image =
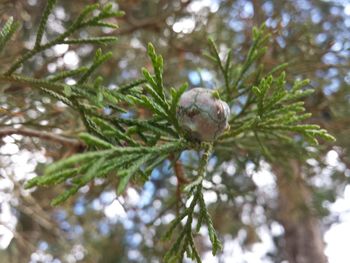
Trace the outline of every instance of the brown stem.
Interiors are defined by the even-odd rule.
[[[20,127],[22,128],[1,128],[0,131],[0,138],[3,137],[15,134],[32,137],[36,137],[45,140],[56,142],[68,147],[76,148],[80,148],[84,147],[84,144],[80,141],[76,139],[65,137],[57,134],[51,133],[44,131],[39,131],[27,128],[26,128]]]
[[[176,208],[178,214],[180,209],[181,193],[181,185],[189,183],[188,179],[185,176],[183,167],[182,163],[178,160],[175,160],[175,156],[173,154],[170,156],[170,160],[173,161],[173,164],[175,175],[177,179],[176,197],[177,202],[176,203]]]

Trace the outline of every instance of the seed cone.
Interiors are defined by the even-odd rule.
[[[201,88],[195,88],[185,92],[181,97],[177,109],[177,117],[180,125],[190,139],[202,141],[213,141],[228,128],[228,118],[230,114],[230,110],[228,104],[216,97],[214,91],[212,90]]]

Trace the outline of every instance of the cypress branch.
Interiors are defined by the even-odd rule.
[[[118,40],[118,38],[116,37],[110,36],[107,36],[103,37],[93,37],[82,39],[71,39],[62,41],[62,44],[97,44],[95,45],[102,44],[104,45],[112,43]]]
[[[74,70],[64,71],[58,73],[53,75],[51,75],[47,78],[48,80],[53,82],[64,79],[70,77],[72,77],[78,75],[87,71],[89,69],[86,67],[81,67],[79,68]]]
[[[102,53],[101,49],[98,49],[96,52],[93,63],[90,67],[84,74],[78,82],[78,86],[79,84],[83,84],[97,68],[113,56],[114,55],[110,52],[107,53],[102,55]]]
[[[87,5],[82,12],[78,17],[65,32],[57,36],[56,38],[44,45],[36,44],[33,49],[28,51],[16,60],[5,73],[6,75],[10,75],[16,71],[23,63],[35,55],[58,44],[65,43],[66,39],[70,36],[75,32],[89,25],[88,23],[84,23],[84,19],[93,11],[99,8],[99,4],[94,4],[92,5]],[[42,36],[45,24],[46,24],[47,18],[45,19],[46,12],[41,20],[42,22],[38,34],[40,33],[37,38],[38,42],[35,43],[40,43]],[[121,12],[111,12],[107,17],[120,16]],[[52,12],[53,6],[50,5],[56,1],[52,1],[48,3],[48,9],[45,10]],[[105,18],[104,16],[96,16],[92,19],[96,19],[98,21]]]
[[[6,44],[11,38],[14,33],[19,26],[19,23],[13,21],[13,17],[10,17],[6,22],[1,31],[0,32],[0,53],[2,52]]]
[[[44,32],[47,22],[48,18],[54,7],[56,3],[56,0],[48,0],[42,16],[40,21],[39,26],[37,33],[35,42],[34,49],[38,49],[41,43]]]
[[[117,91],[122,93],[127,92],[131,89],[135,87],[140,86],[142,84],[146,83],[146,80],[144,79],[139,79],[141,80],[136,80],[130,83],[122,85],[117,89]]]
[[[220,70],[223,75],[225,84],[226,94],[227,95],[231,94],[231,88],[229,78],[229,72],[231,69],[230,65],[231,63],[231,56],[232,52],[230,49],[227,55],[225,66],[223,64],[219,55],[219,52],[213,39],[211,38],[209,38],[209,44],[212,57],[213,61],[218,65]]]
[[[189,188],[189,198],[193,198],[190,204],[178,217],[173,220],[169,229],[165,234],[164,238],[169,239],[172,235],[175,229],[186,216],[187,218],[185,225],[169,251],[164,255],[164,262],[171,262],[175,259],[181,262],[186,251],[188,257],[195,259],[197,263],[201,262],[199,255],[193,241],[192,226],[196,206],[199,206],[199,217],[201,221],[205,221],[207,225],[209,233],[209,237],[212,244],[213,245],[212,250],[214,256],[218,251],[222,249],[222,246],[213,227],[212,221],[205,205],[204,198],[202,192],[202,182],[205,176],[207,164],[212,150],[212,144],[202,144],[201,147],[204,151],[200,160],[197,179],[186,187]],[[198,232],[198,223],[196,227],[196,232]]]

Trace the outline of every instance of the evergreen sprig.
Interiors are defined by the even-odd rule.
[[[304,102],[299,100],[311,94],[314,89],[305,89],[309,83],[308,80],[300,81],[296,81],[291,89],[286,88],[285,73],[283,72],[277,77],[269,76],[262,79],[258,85],[252,87],[252,94],[254,95],[249,113],[245,117],[237,118],[233,117],[230,122],[231,130],[219,138],[219,143],[226,143],[235,140],[234,138],[243,133],[246,134],[252,132],[257,139],[259,133],[267,133],[278,137],[278,139],[285,138],[290,141],[290,137],[284,137],[286,132],[297,133],[304,136],[311,144],[318,144],[317,137],[330,141],[335,141],[334,137],[329,134],[326,130],[322,129],[317,125],[303,124],[299,123],[309,118],[311,114],[305,112]]]
[[[232,54],[232,49],[229,49],[226,56],[223,61],[220,57],[220,53],[213,39],[211,38],[208,39],[209,45],[209,54],[205,53],[205,56],[216,65],[217,65],[224,78],[224,84],[225,88],[221,90],[221,94],[229,101],[243,93],[248,92],[244,89],[248,88],[242,83],[247,76],[249,71],[252,67],[254,63],[258,61],[265,53],[267,49],[266,45],[271,35],[267,33],[265,23],[260,28],[254,27],[253,30],[253,42],[244,61],[241,65],[233,65]],[[282,69],[284,67],[287,65],[283,65]]]
[[[237,115],[232,115],[229,121],[231,129],[220,137],[215,144],[216,146],[227,145],[231,143],[236,143],[240,138],[252,136],[260,147],[265,156],[269,159],[274,158],[268,149],[269,147],[260,137],[282,140],[292,144],[295,134],[302,135],[310,144],[314,145],[318,144],[317,138],[321,138],[328,141],[333,141],[336,139],[325,130],[316,125],[302,124],[307,118],[311,117],[311,113],[305,112],[303,98],[313,93],[313,89],[309,88],[309,80],[296,81],[291,87],[285,80],[286,74],[282,71],[289,63],[280,64],[274,68],[263,77],[261,77],[262,68],[255,67],[255,71],[249,74],[249,70],[255,65],[257,65],[259,60],[266,52],[269,35],[266,31],[266,27],[264,25],[259,28],[253,27],[253,41],[246,58],[242,64],[233,66],[231,56],[231,50],[229,50],[225,61],[221,60],[218,50],[213,40],[209,39],[210,48],[211,54],[207,55],[220,69],[224,77],[225,89],[221,90],[222,97],[231,98],[228,102],[232,105],[240,105],[240,111]],[[282,72],[277,76],[275,76],[277,72]],[[240,104],[242,99],[245,103]],[[254,73],[255,77],[251,77]]]
[[[186,145],[182,140],[151,147],[146,146],[124,147],[115,146],[99,138],[87,133],[83,133],[79,136],[85,143],[91,147],[95,147],[101,150],[77,154],[48,166],[43,176],[34,178],[26,183],[26,188],[30,188],[36,186],[43,186],[54,185],[70,179],[69,183],[71,187],[52,201],[52,205],[57,205],[63,202],[73,195],[83,186],[94,179],[107,176],[111,172],[115,172],[116,175],[121,178],[118,188],[118,194],[122,193],[133,175],[138,172],[142,173],[146,170],[161,158],[162,160],[166,159],[170,152],[175,152],[183,150]]]
[[[15,22],[14,23],[13,17],[10,17],[6,22],[1,31],[0,32],[0,55],[3,50],[5,46],[15,32],[18,27],[19,27],[19,23]]]
[[[42,16],[40,21],[38,30],[36,36],[35,44],[34,45],[34,49],[40,47],[42,39],[49,16],[53,9],[56,3],[56,0],[48,0]]]
[[[164,87],[162,74],[163,72],[163,59],[161,55],[156,54],[154,47],[150,42],[148,45],[148,54],[151,60],[153,66],[154,72],[153,76],[146,68],[142,68],[142,72],[146,82],[144,89],[150,96],[142,95],[139,97],[130,95],[135,104],[146,108],[156,115],[157,117],[166,121],[171,125],[173,125],[177,133],[181,134],[181,130],[179,127],[178,122],[176,116],[176,107],[180,97],[186,90],[188,87],[187,83],[183,84],[180,88],[176,89],[172,88],[171,91],[171,97],[166,95],[166,91]]]
[[[45,44],[41,43],[47,22],[48,17],[54,8],[55,0],[49,0],[42,16],[36,36],[36,40],[33,48],[25,53],[16,60],[5,73],[6,75],[10,75],[14,73],[22,64],[35,55],[58,44],[85,44],[83,43],[95,44],[108,43],[116,40],[116,37],[98,37],[83,39],[68,39],[73,36],[73,34],[82,29],[91,26],[107,26],[111,27],[111,24],[107,24],[103,22],[104,19],[114,17],[120,17],[124,13],[120,11],[112,11],[112,4],[108,4],[102,7],[98,4],[87,5],[78,17],[66,30],[66,31],[59,35],[57,37]],[[96,10],[100,10],[98,14],[94,14]]]
[[[166,240],[171,238],[175,229],[181,225],[182,220],[187,219],[180,233],[174,242],[172,246],[165,255],[164,260],[166,262],[182,262],[185,254],[191,259],[198,263],[202,263],[201,258],[195,246],[194,239],[194,234],[198,233],[203,223],[206,223],[209,234],[209,238],[212,244],[212,251],[213,255],[216,255],[218,251],[222,249],[222,245],[216,233],[210,216],[206,207],[202,191],[202,183],[205,177],[207,164],[212,150],[212,145],[208,144],[204,144],[202,147],[204,150],[199,165],[197,179],[185,187],[189,190],[188,199],[192,199],[188,207],[176,218],[172,221],[168,230],[164,235],[164,239]],[[194,232],[192,227],[195,216],[195,209],[197,205],[199,208],[197,223]]]

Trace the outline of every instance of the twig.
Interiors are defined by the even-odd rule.
[[[44,131],[39,131],[31,129],[25,128],[4,128],[0,129],[0,138],[3,137],[15,134],[32,137],[36,137],[45,140],[56,142],[61,144],[65,146],[76,148],[85,147],[85,145],[79,140],[62,136],[57,134],[51,133]]]

